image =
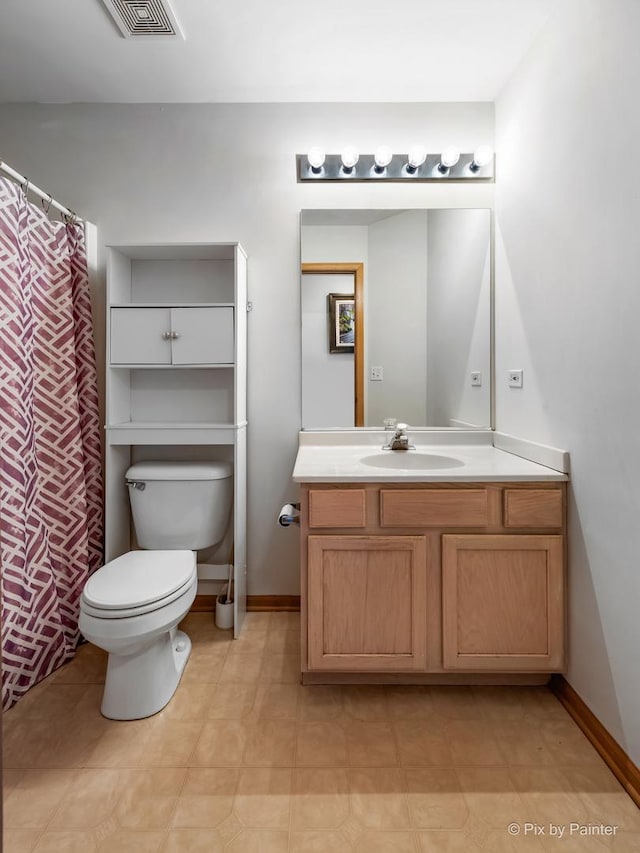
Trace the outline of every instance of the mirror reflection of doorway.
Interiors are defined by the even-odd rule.
[[[305,263],[301,265],[302,283],[303,362],[303,375],[315,378],[303,394],[311,392],[314,397],[307,402],[318,412],[311,422],[331,426],[343,425],[343,419],[336,415],[335,406],[341,406],[353,419],[353,426],[364,426],[364,317],[363,294],[364,265],[358,262],[348,263]],[[330,352],[328,330],[329,322],[328,297],[329,293],[354,294],[355,337],[353,354]],[[322,413],[330,413],[332,422],[323,424]]]

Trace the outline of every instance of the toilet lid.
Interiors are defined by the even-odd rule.
[[[195,553],[187,550],[155,550],[151,551],[132,551],[106,564],[91,576],[84,587],[83,598],[91,606],[108,610],[118,610],[143,606],[167,597],[188,583],[193,575],[196,559]]]

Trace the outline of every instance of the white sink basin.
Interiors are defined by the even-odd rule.
[[[364,457],[360,460],[362,464],[373,467],[388,469],[407,470],[429,470],[454,468],[464,466],[463,462],[452,457],[408,450],[406,451],[390,451],[378,453]]]

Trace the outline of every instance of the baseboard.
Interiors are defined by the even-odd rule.
[[[613,737],[596,717],[563,676],[555,674],[550,681],[550,688],[589,740],[635,803],[640,809],[640,769],[633,762]]]
[[[255,612],[268,611],[275,611],[296,612],[300,610],[300,596],[292,595],[249,595],[247,598],[247,611]]]
[[[262,596],[247,596],[247,611],[256,612],[276,611],[291,612],[296,612],[300,610],[300,596],[288,595],[266,595]],[[191,612],[215,612],[216,595],[196,595],[193,603],[190,609]]]

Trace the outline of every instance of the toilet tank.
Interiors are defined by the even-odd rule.
[[[134,464],[126,471],[126,476],[136,537],[140,547],[146,549],[184,549],[197,550],[213,546],[222,540],[227,529],[232,505],[232,465],[227,462],[188,462],[148,461]]]

